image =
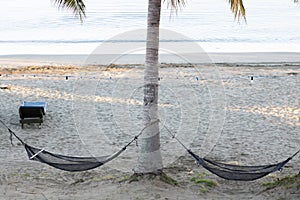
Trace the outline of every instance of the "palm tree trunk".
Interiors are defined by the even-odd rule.
[[[139,138],[139,147],[138,162],[134,173],[140,174],[151,173],[161,173],[163,167],[161,154],[160,149],[160,136],[158,118],[158,60],[159,38],[160,13],[161,11],[161,0],[148,0],[148,14],[147,33],[146,54],[146,58],[144,74],[144,101],[143,110],[144,118],[143,118],[145,126],[150,126],[145,129],[143,136]],[[152,123],[156,121],[158,123]]]

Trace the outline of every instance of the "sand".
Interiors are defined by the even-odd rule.
[[[281,199],[300,199],[300,189],[296,187],[287,188],[281,187],[269,190],[262,184],[300,172],[300,156],[296,156],[281,172],[277,172],[255,181],[243,182],[224,180],[199,167],[179,144],[169,135],[164,126],[168,127],[190,148],[199,155],[208,157],[218,161],[247,165],[254,165],[275,163],[284,160],[300,148],[300,112],[299,93],[300,69],[298,64],[262,64],[251,65],[247,64],[230,64],[208,65],[164,64],[160,70],[160,80],[159,105],[162,154],[166,173],[178,182],[178,186],[171,185],[156,178],[130,183],[124,180],[131,175],[137,160],[137,144],[133,144],[119,157],[106,165],[87,172],[74,173],[61,171],[40,163],[28,160],[24,149],[17,140],[13,139],[14,146],[10,144],[9,135],[4,126],[0,125],[0,158],[1,164],[0,199]],[[78,156],[98,156],[111,154],[119,149],[134,137],[142,128],[142,93],[143,65],[80,66],[68,65],[34,65],[30,64],[26,66],[2,65],[0,69],[0,108],[0,118],[27,143],[59,154]],[[19,122],[18,108],[25,101],[47,101],[47,113],[43,125],[27,125],[22,129]],[[211,187],[204,184],[197,184],[190,179],[200,175],[205,179],[213,181],[217,185]]]

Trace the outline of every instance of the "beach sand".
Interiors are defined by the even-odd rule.
[[[172,132],[197,154],[223,162],[247,165],[256,165],[276,163],[285,160],[300,148],[300,104],[299,99],[300,65],[278,64],[232,64],[207,65],[165,64],[161,66],[160,75],[159,108],[162,152],[166,174],[178,181],[178,186],[173,186],[156,178],[137,182],[121,181],[132,175],[137,159],[137,143],[132,144],[121,156],[101,167],[85,172],[74,173],[61,171],[37,162],[29,161],[22,145],[14,137],[12,146],[9,139],[9,134],[5,126],[0,125],[0,169],[1,173],[0,186],[0,199],[282,199],[300,199],[300,187],[280,187],[268,190],[262,185],[279,178],[298,174],[300,170],[300,154],[291,160],[281,172],[276,172],[256,181],[244,182],[223,180],[198,166],[186,152],[167,132],[165,126],[169,128]],[[19,66],[3,64],[0,69],[0,118],[21,138],[28,144],[61,154],[76,156],[96,156],[109,155],[121,148],[142,130],[143,65],[80,66],[68,65],[34,65],[30,62],[29,66]],[[47,101],[47,111],[44,122],[41,126],[35,125],[27,125],[22,129],[19,122],[18,108],[24,101]],[[198,184],[191,180],[196,175],[213,182],[216,186],[209,186],[203,183]]]

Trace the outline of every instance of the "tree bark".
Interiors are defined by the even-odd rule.
[[[147,33],[146,54],[144,76],[144,97],[143,114],[144,126],[148,126],[144,131],[143,135],[139,139],[139,147],[138,162],[134,173],[140,174],[153,173],[161,173],[163,167],[161,154],[160,149],[160,136],[158,118],[158,74],[159,76],[158,67],[159,34],[160,17],[161,7],[161,0],[148,0],[148,12]],[[156,121],[158,123],[152,123]]]

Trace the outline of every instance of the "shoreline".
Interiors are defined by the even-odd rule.
[[[263,65],[272,65],[276,64],[281,66],[286,65],[300,65],[300,53],[296,52],[249,52],[247,53],[207,53],[193,54],[195,53],[174,55],[168,54],[161,54],[159,63],[168,64],[174,63],[179,64],[187,63],[208,64],[231,64],[260,66]],[[95,65],[124,64],[139,65],[144,63],[144,54],[117,55],[113,54],[104,54],[98,55],[78,54],[54,55],[23,54],[25,55],[0,55],[0,67],[11,67],[22,66],[39,65],[37,66],[46,65],[73,65],[80,66]]]

